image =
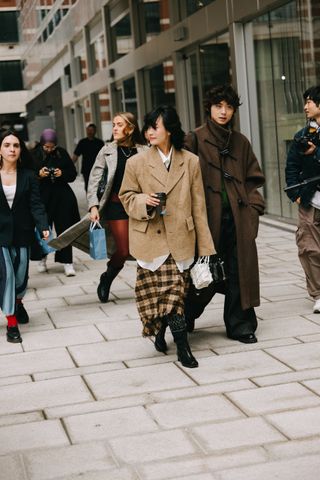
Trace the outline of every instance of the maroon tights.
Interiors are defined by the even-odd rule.
[[[108,225],[110,229],[115,240],[116,247],[116,251],[111,257],[109,263],[112,266],[116,268],[122,268],[125,262],[129,255],[129,243],[128,220],[126,219],[122,220],[108,220]]]

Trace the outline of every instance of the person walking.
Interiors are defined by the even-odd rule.
[[[86,132],[87,136],[79,141],[74,151],[72,159],[75,164],[80,156],[82,156],[81,172],[84,178],[85,190],[87,193],[90,173],[96,158],[99,152],[104,145],[104,141],[96,137],[96,124],[90,123],[86,128]]]
[[[107,270],[101,275],[97,291],[99,300],[103,303],[108,302],[111,284],[123,267],[125,262],[129,255],[128,224],[128,217],[121,203],[118,195],[127,162],[130,157],[147,148],[145,141],[140,132],[135,116],[129,112],[118,112],[113,119],[113,141],[108,143],[100,150],[90,174],[87,197],[91,222],[98,222],[101,218],[108,228],[115,242],[115,249],[107,265]]]
[[[296,240],[299,259],[305,273],[308,293],[314,302],[313,313],[320,313],[320,85],[308,88],[303,95],[305,104],[304,109],[307,120],[306,126],[296,134],[288,152],[285,172],[287,187],[296,185],[307,179],[319,177],[315,180],[287,190],[287,194],[291,201],[298,205],[298,226],[296,234]]]
[[[145,116],[143,128],[151,148],[136,155],[128,160],[119,196],[129,217],[129,249],[131,254],[137,261],[137,277],[135,290],[137,306],[143,325],[143,336],[155,336],[155,348],[164,353],[167,349],[165,333],[168,324],[177,347],[177,356],[182,365],[189,368],[196,368],[199,364],[192,353],[188,342],[184,312],[184,301],[190,278],[189,269],[195,258],[196,242],[199,255],[210,255],[216,252],[209,230],[205,210],[205,200],[198,157],[183,149],[184,133],[176,110],[170,106],[160,106]]]
[[[44,239],[49,237],[49,230],[47,218],[44,206],[41,201],[38,182],[31,168],[31,157],[23,141],[15,130],[7,130],[0,133],[0,307],[7,319],[7,342],[18,343],[22,342],[18,324],[25,324],[29,322],[29,317],[22,302],[27,287],[29,259],[29,249],[33,239],[35,226]]]
[[[260,304],[258,259],[255,239],[258,232],[259,218],[264,212],[264,201],[258,190],[264,183],[265,179],[258,162],[246,137],[233,129],[232,123],[235,112],[240,105],[240,98],[231,85],[221,85],[212,88],[208,93],[204,103],[207,119],[205,123],[186,136],[185,147],[199,156],[205,192],[209,227],[219,255],[223,258],[228,279],[225,285],[224,320],[228,338],[245,343],[257,343],[255,333],[258,324],[254,308]],[[186,315],[189,331],[194,330],[194,320],[200,316],[216,292],[213,284],[197,296],[192,286],[186,300]]]
[[[50,226],[55,228],[57,236],[80,219],[78,208],[77,200],[74,193],[69,184],[75,180],[77,173],[74,164],[67,151],[63,148],[57,145],[57,138],[55,130],[51,129],[45,129],[41,135],[40,142],[31,152],[33,159],[34,168],[39,177],[40,190],[41,198],[45,206]],[[71,245],[67,247],[55,252],[55,262],[61,262],[64,266],[64,272],[66,276],[73,276],[76,274],[74,269],[72,249]],[[38,272],[47,272],[47,256],[37,251],[32,257],[32,260],[38,256],[42,257],[38,265]]]

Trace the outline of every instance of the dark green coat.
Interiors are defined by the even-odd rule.
[[[246,309],[260,305],[258,260],[255,240],[258,232],[259,218],[264,212],[264,201],[257,189],[264,184],[265,179],[248,139],[240,133],[221,126],[208,119],[205,124],[195,130],[195,136],[190,133],[186,136],[185,147],[199,155],[205,192],[209,227],[216,247],[219,252],[219,245],[221,226],[222,202],[222,170],[232,177],[224,178],[224,184],[234,218],[236,230],[240,288],[242,309]],[[222,155],[219,151],[228,150]]]

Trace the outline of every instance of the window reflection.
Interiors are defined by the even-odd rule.
[[[130,18],[129,13],[111,27],[111,36],[113,43],[112,48],[113,46],[113,60],[120,58],[130,52],[133,48],[133,42],[131,29]]]
[[[168,60],[150,69],[149,73],[152,105],[153,107],[160,104],[164,103],[170,105],[175,105],[175,80],[174,76],[173,63],[171,59]]]

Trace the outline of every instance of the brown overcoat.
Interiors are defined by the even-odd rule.
[[[258,260],[255,240],[258,232],[259,218],[264,212],[264,201],[257,189],[264,184],[265,179],[248,139],[240,133],[221,126],[208,119],[206,123],[194,131],[195,135],[189,133],[186,137],[186,148],[198,154],[201,167],[205,193],[209,227],[216,246],[219,252],[219,245],[221,226],[222,202],[222,176],[234,218],[236,231],[240,289],[242,309],[246,309],[260,305]]]
[[[166,169],[156,147],[151,147],[148,151],[144,151],[128,159],[122,184],[120,189],[119,196],[129,217],[129,247],[131,255],[137,259],[150,262],[157,257],[170,253],[176,262],[192,258],[195,254],[196,242],[200,255],[212,255],[215,251],[208,225],[205,210],[205,201],[200,167],[198,157],[186,150],[177,151],[173,148],[170,170]],[[149,215],[147,211],[146,198],[150,193],[165,192],[167,196],[165,216],[155,215],[154,211]]]

